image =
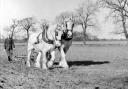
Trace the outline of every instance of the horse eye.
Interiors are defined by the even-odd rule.
[[[67,29],[67,24],[65,25],[66,27]]]
[[[72,29],[74,26],[74,24],[72,24]]]
[[[55,35],[58,36],[58,32],[56,32]]]

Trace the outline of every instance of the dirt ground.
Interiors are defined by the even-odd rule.
[[[7,59],[5,52],[2,46],[0,46],[0,89],[128,89],[128,46],[113,45],[103,46],[91,46],[87,45],[87,46],[76,45],[72,45],[72,46],[68,52],[66,58],[70,67],[69,69],[58,68],[57,63],[55,63],[53,68],[46,71],[41,69],[32,67],[30,68],[26,67],[24,63],[25,59],[26,60],[25,56],[27,55],[26,46],[24,45],[18,46],[20,45],[16,46],[15,53],[14,51],[15,56],[23,56],[23,58],[19,58],[11,63],[8,62]],[[56,61],[58,61],[58,55],[56,55]]]

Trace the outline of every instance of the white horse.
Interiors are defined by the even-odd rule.
[[[55,58],[55,48],[61,46],[61,37],[63,33],[62,29],[61,31],[60,29],[62,28],[56,25],[53,25],[48,28],[44,29],[45,30],[41,33],[36,33],[31,35],[28,41],[28,55],[27,66],[30,67],[30,56],[33,49],[37,51],[38,53],[38,54],[35,65],[36,67],[40,68],[40,61],[41,55],[43,56],[42,61],[42,67],[43,69],[47,69],[47,65],[49,68],[52,64],[53,66],[53,62]],[[47,64],[47,58],[46,54],[49,50],[51,55],[51,59]]]
[[[61,56],[59,64],[60,67],[67,68],[69,67],[66,60],[66,54],[72,44],[73,35],[73,31],[74,25],[73,19],[74,18],[70,17],[65,19],[64,24],[62,24],[62,25],[64,29],[65,30],[61,29],[62,30],[64,31],[62,36],[61,39],[61,45],[59,48],[58,46]]]

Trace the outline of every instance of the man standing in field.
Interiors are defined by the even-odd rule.
[[[11,62],[13,57],[13,48],[15,48],[14,40],[13,39],[11,35],[10,35],[5,39],[4,43],[4,47],[6,51],[8,57],[8,61]]]

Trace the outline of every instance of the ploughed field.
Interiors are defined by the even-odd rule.
[[[122,45],[118,45],[114,44],[110,45],[88,45],[84,46],[80,44],[76,44],[71,46],[71,47],[67,54],[66,58],[70,67],[70,68],[66,70],[67,69],[60,68],[56,65],[58,65],[58,60],[59,54],[57,51],[56,60],[54,66],[50,69],[46,71],[41,69],[32,67],[30,68],[26,67],[25,63],[27,52],[27,48],[25,44],[16,44],[16,49],[14,50],[14,54],[17,58],[11,63],[8,62],[7,59],[5,52],[2,45],[0,47],[0,89],[128,89],[128,46]]]

